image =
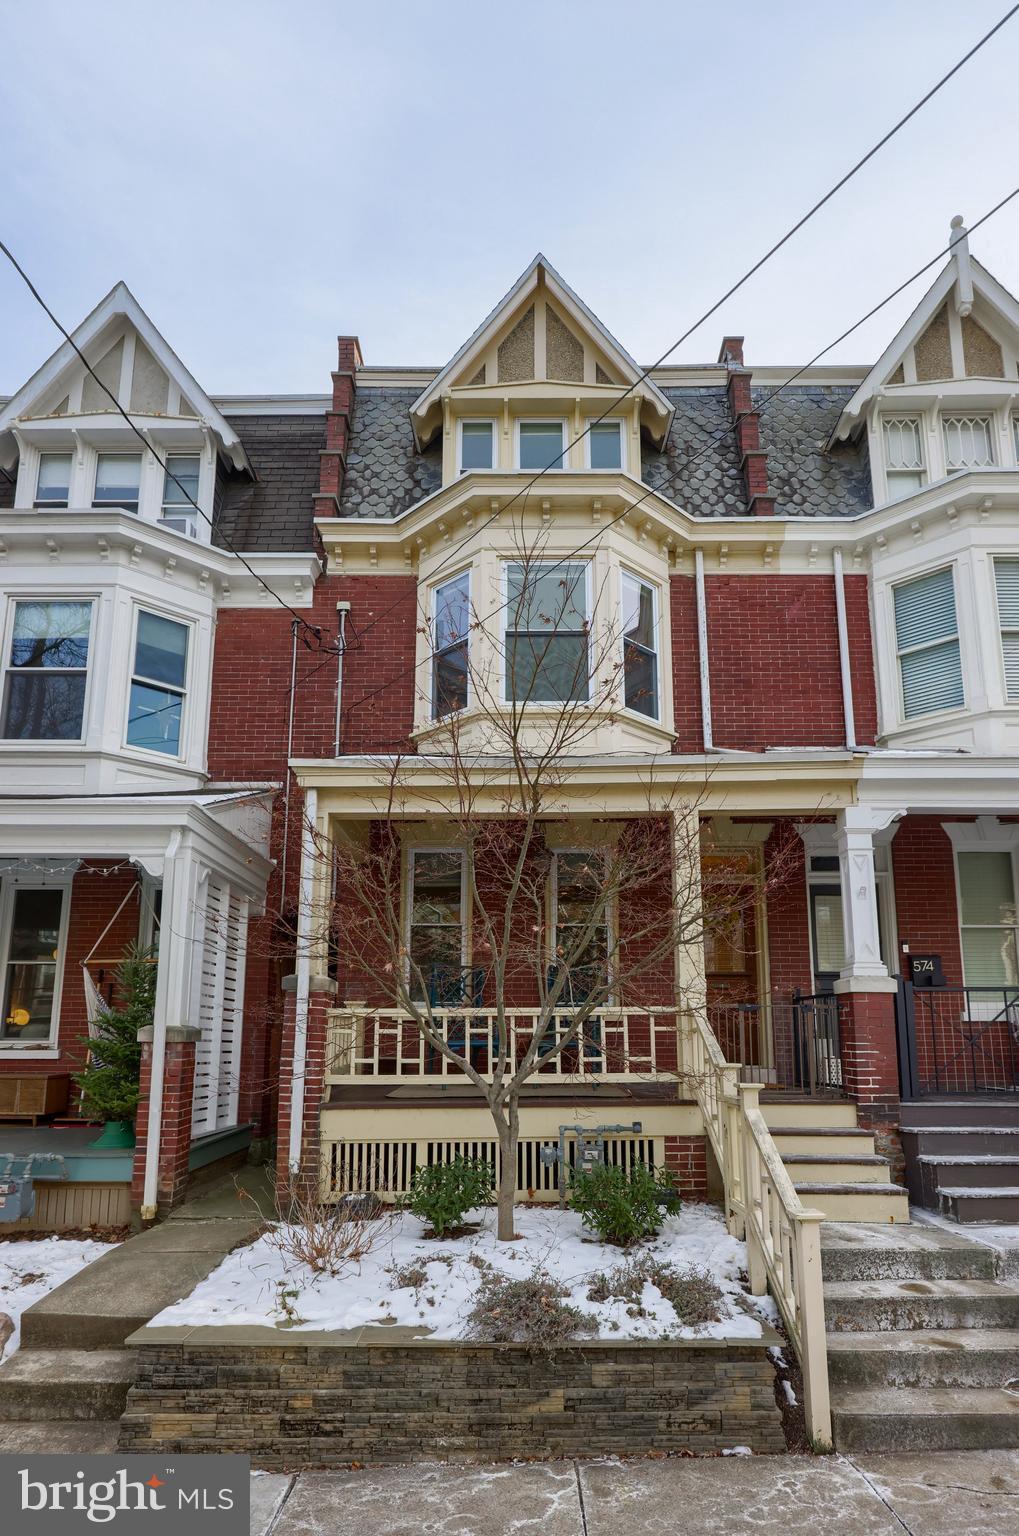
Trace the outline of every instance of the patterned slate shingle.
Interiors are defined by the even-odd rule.
[[[355,399],[339,515],[346,518],[393,518],[441,486],[441,439],[421,453],[415,447],[409,411],[418,393],[412,389],[361,389]]]
[[[642,454],[642,477],[645,482],[695,516],[713,517],[745,515],[748,509],[726,392],[723,386],[664,390],[676,412],[662,452],[645,443]]]
[[[212,542],[245,553],[272,552],[304,552],[314,550],[314,494],[319,488],[320,453],[325,443],[325,418],[322,414],[303,416],[236,416],[230,422],[241,439],[257,478],[253,482],[248,475],[220,472],[217,485]]]
[[[769,387],[752,388],[753,405],[760,411],[761,443],[768,451],[768,487],[776,499],[776,512],[790,517],[846,516],[868,510],[873,504],[868,450],[865,436],[827,450],[823,447],[845,404],[854,392],[851,386],[803,384],[775,394]]]

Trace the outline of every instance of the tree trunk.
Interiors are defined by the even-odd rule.
[[[507,1112],[493,1111],[499,1139],[500,1157],[500,1175],[497,1191],[497,1241],[510,1241],[514,1239],[514,1212],[517,1166],[517,1154],[519,1135],[519,1117],[515,1096],[510,1102]]]

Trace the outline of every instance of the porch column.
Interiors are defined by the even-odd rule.
[[[159,1202],[159,1176],[167,1060],[167,1030],[190,1026],[196,897],[199,868],[190,833],[186,828],[173,831],[163,862],[163,896],[160,947],[148,1074],[149,1092],[144,1131],[136,1150],[135,1171],[141,1175],[141,1219],[154,1220]]]
[[[190,1026],[169,1026],[165,1029],[161,1124],[157,1180],[157,1197],[160,1207],[171,1208],[180,1203],[185,1194],[189,1175],[189,1155],[192,1136],[192,1107],[197,1043],[201,1032]],[[132,1202],[139,1205],[144,1197],[145,1145],[147,1140],[148,1108],[151,1098],[151,1075],[154,1025],[139,1030],[138,1040],[142,1044],[141,1085],[138,1118],[138,1138],[132,1183]]]
[[[843,1087],[857,1104],[860,1122],[877,1130],[884,1126],[892,1135],[899,1119],[899,1091],[895,1004],[897,985],[881,958],[874,850],[874,834],[885,831],[903,812],[859,804],[838,812],[836,834],[843,908],[845,963],[833,988],[838,997]]]

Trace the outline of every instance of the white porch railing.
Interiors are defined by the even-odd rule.
[[[537,1079],[620,1081],[675,1075],[677,1063],[677,1013],[674,1008],[646,1009],[602,1008],[585,1020],[577,1038],[571,1038],[576,1010],[560,1008],[538,1044]],[[330,1012],[327,1033],[326,1084],[350,1084],[375,1079],[429,1082],[446,1079],[463,1080],[462,1069],[424,1036],[408,1013],[395,1009],[378,1009],[349,1004]],[[457,1007],[430,1012],[433,1028],[458,1056],[468,1058],[482,1077],[490,1080],[499,1049],[500,1019],[495,1009]],[[524,1057],[542,1023],[539,1011],[532,1009],[507,1009],[503,1018],[510,1060],[517,1063]]]
[[[701,1108],[705,1129],[724,1181],[727,1219],[733,1232],[746,1239],[751,1293],[772,1292],[802,1367],[807,1432],[815,1442],[831,1445],[831,1423],[819,1225],[824,1213],[802,1206],[759,1107],[760,1083],[739,1083],[740,1065],[727,1062],[707,1021],[691,1010],[684,1012],[682,1028],[682,1068]]]

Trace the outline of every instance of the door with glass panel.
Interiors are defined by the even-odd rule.
[[[7,882],[0,896],[0,959],[3,963],[3,1009],[0,1018],[0,1039],[7,1044],[46,1044],[56,1035],[59,968],[66,888],[59,886],[31,886]]]

